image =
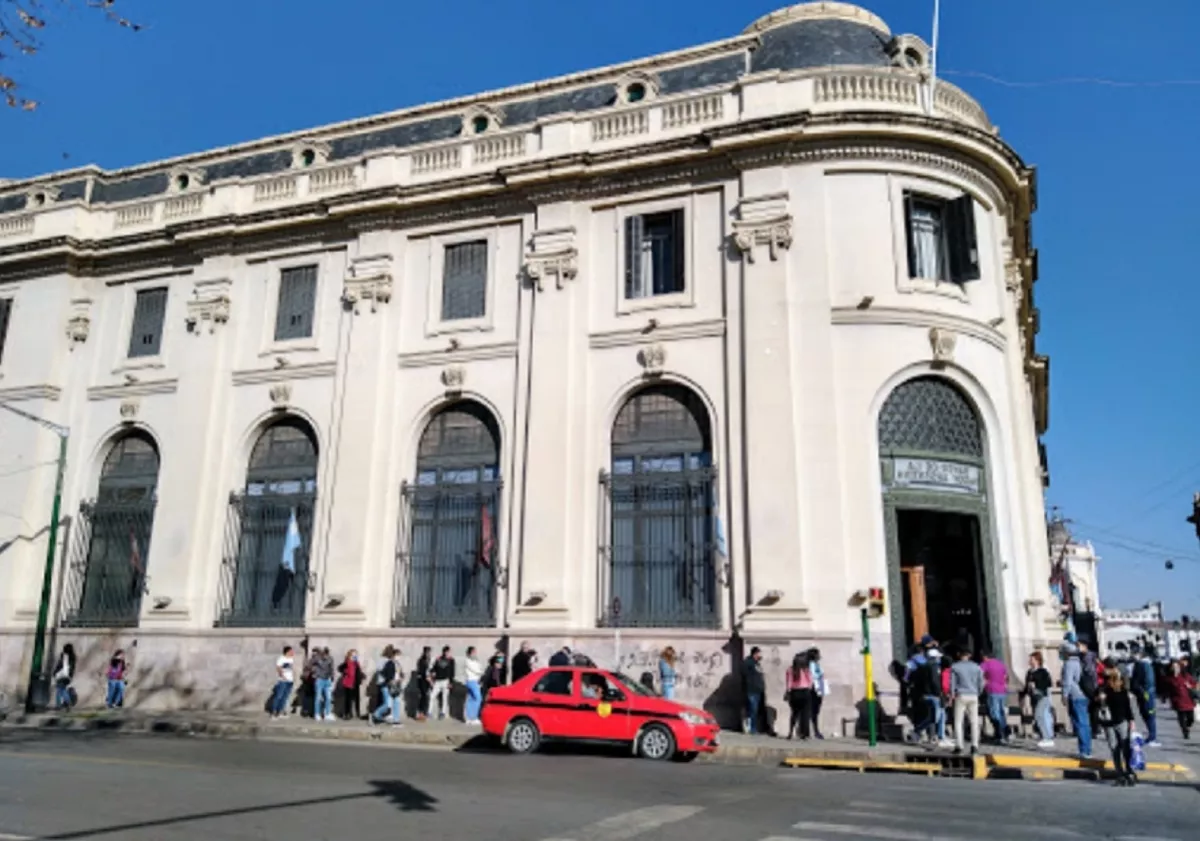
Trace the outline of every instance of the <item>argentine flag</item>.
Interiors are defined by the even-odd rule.
[[[302,543],[294,507],[290,512],[290,516],[283,546],[281,558],[281,567],[289,572],[294,574],[296,570],[295,554],[301,547]]]

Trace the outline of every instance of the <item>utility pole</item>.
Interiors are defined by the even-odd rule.
[[[56,467],[55,487],[49,527],[47,550],[43,574],[43,580],[25,706],[26,712],[31,713],[49,704],[49,682],[43,671],[49,610],[52,591],[54,564],[57,542],[69,431],[67,427],[59,425],[5,403],[0,403],[1,408],[35,423],[55,433],[59,438],[59,449]]]

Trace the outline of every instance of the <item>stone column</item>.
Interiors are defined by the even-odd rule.
[[[387,534],[381,524],[390,521],[381,507],[389,497],[386,486],[394,431],[390,425],[395,363],[390,314],[394,263],[387,231],[361,233],[356,256],[351,257],[344,280],[334,398],[328,452],[322,453],[318,492],[327,502],[318,508],[329,520],[314,532],[322,544],[312,548],[318,577],[311,624],[319,626],[357,624],[385,627],[390,624],[392,567],[395,559],[394,534]],[[379,587],[387,589],[387,599],[380,598]]]
[[[521,336],[518,424],[523,422],[513,502],[521,520],[511,555],[519,565],[519,572],[509,580],[513,628],[565,628],[572,620],[579,622],[581,577],[584,566],[577,548],[584,478],[580,474],[581,445],[578,425],[570,422],[583,396],[579,390],[581,349],[575,345],[586,340],[586,329],[580,322],[577,283],[576,227],[571,202],[540,206],[526,256],[527,297],[521,323],[528,324],[528,333]]]
[[[733,242],[742,255],[743,308],[745,328],[744,353],[745,402],[742,444],[746,477],[746,521],[749,555],[744,571],[748,579],[746,612],[743,623],[747,638],[790,629],[808,618],[800,576],[801,540],[797,429],[797,395],[793,393],[793,302],[789,295],[787,252],[793,242],[793,223],[781,170],[761,170],[744,173],[743,193],[733,231]]]

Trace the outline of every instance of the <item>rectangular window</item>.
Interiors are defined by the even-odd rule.
[[[284,269],[281,273],[275,331],[275,341],[308,338],[313,335],[313,322],[318,268],[314,265]]]
[[[11,312],[13,303],[13,299],[9,298],[0,299],[0,361],[2,361],[6,345],[7,332],[9,325]]]
[[[980,279],[980,271],[973,199],[968,193],[950,201],[906,191],[904,198],[909,275],[913,278],[959,283]]]
[[[160,353],[168,290],[163,288],[141,290],[137,292],[131,332],[128,356],[132,358],[136,357],[155,356]]]
[[[480,240],[447,245],[444,254],[441,319],[445,321],[478,318],[482,318],[486,312],[488,240]]]
[[[684,213],[682,209],[628,217],[625,220],[625,299],[636,299],[683,292],[685,265]]]

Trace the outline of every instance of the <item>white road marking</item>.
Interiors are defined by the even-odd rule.
[[[851,835],[874,839],[887,839],[887,841],[970,841],[968,837],[935,836],[928,833],[899,830],[876,825],[869,826],[863,825],[834,824],[802,821],[794,824],[793,828],[801,831],[842,835]]]
[[[630,811],[609,817],[571,832],[565,837],[557,839],[548,839],[544,841],[625,841],[667,824],[673,823],[687,819],[704,810],[702,806],[678,806],[660,805]]]
[[[1114,841],[1179,841],[1181,839],[1160,837],[1158,836],[1123,835],[1114,837]]]
[[[36,841],[36,839],[32,836],[4,833],[0,832],[0,841]]]

